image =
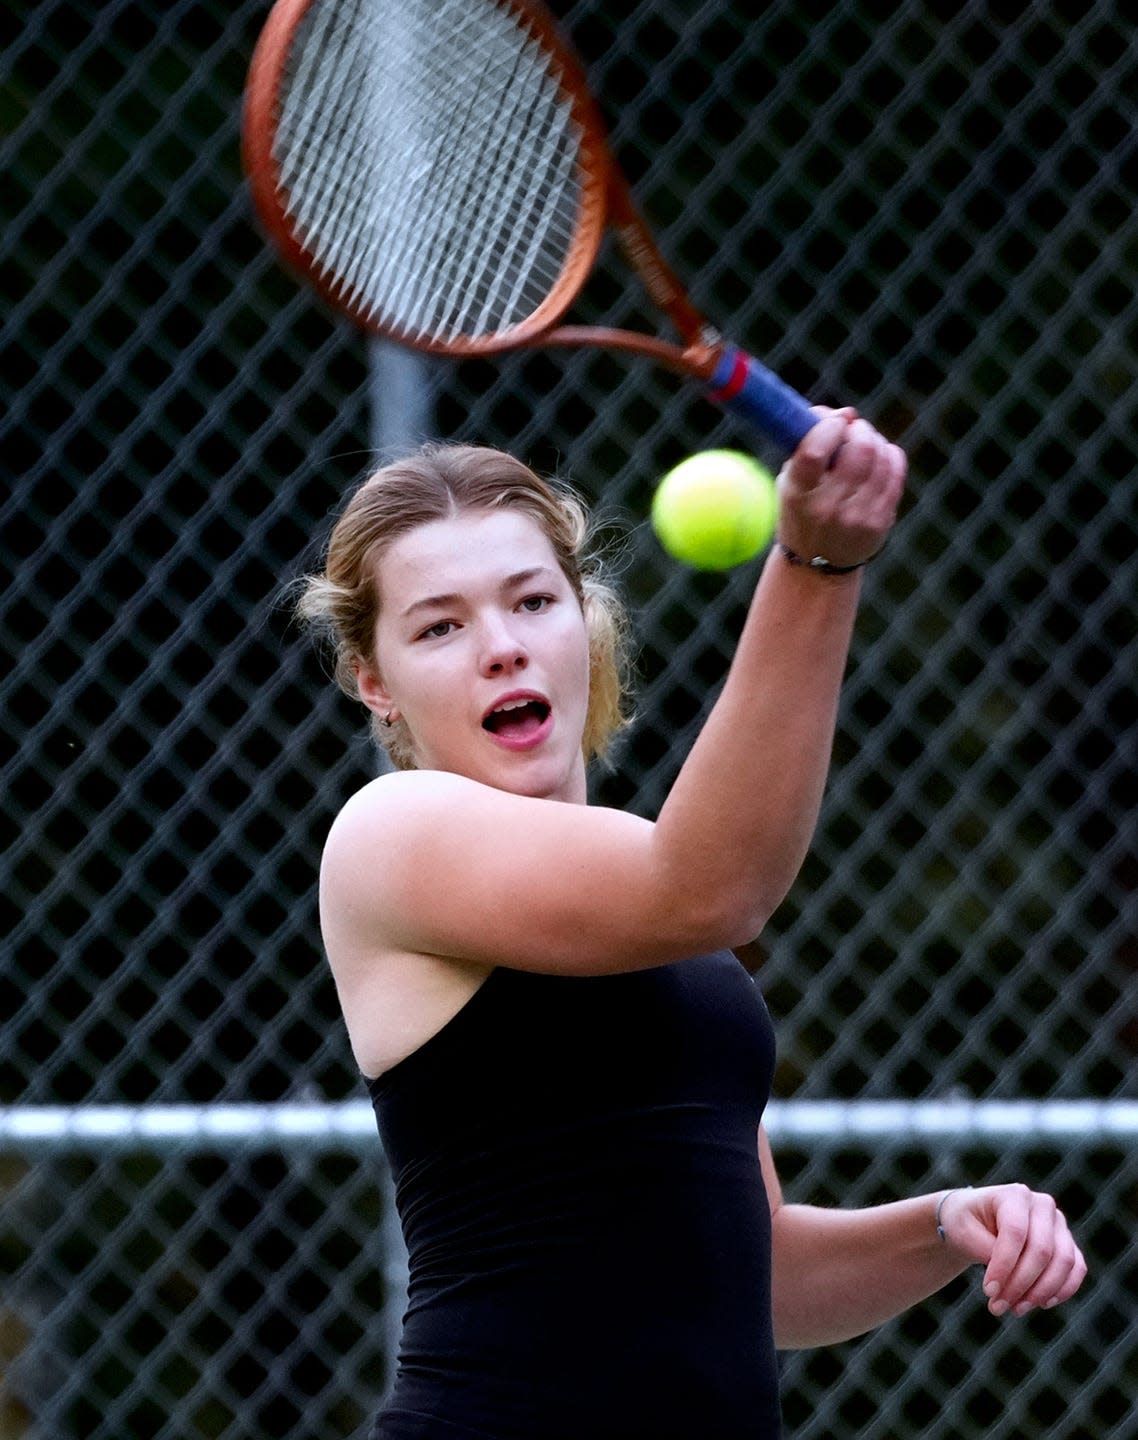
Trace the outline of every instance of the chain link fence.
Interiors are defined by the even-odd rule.
[[[378,1144],[326,1134],[157,1137],[19,1139],[31,1107],[152,1107],[351,1103],[361,1095],[319,946],[313,884],[323,832],[340,804],[376,767],[363,718],[339,697],[288,619],[287,582],[314,565],[330,514],[376,453],[429,433],[504,445],[584,490],[623,538],[622,582],[640,623],[639,720],[595,798],[654,812],[723,674],[755,571],[708,578],[666,562],[643,523],[655,478],[692,448],[754,443],[694,392],[638,361],[582,353],[404,366],[330,316],[281,268],[255,228],[238,163],[240,87],[267,6],[242,0],[12,0],[0,14],[3,487],[3,950],[0,959],[0,1260],[0,1439],[324,1440],[361,1433],[386,1380],[385,1306],[395,1289]],[[585,58],[639,197],[702,306],[812,398],[855,401],[909,449],[913,478],[905,523],[868,575],[827,808],[801,881],[757,945],[782,1047],[776,1095],[783,1101],[1134,1100],[1138,1070],[1135,781],[1138,76],[1136,25],[1116,3],[737,5],[726,0],[568,0],[557,8]],[[1060,1195],[1093,1264],[1084,1295],[1054,1313],[995,1323],[968,1279],[861,1342],[785,1359],[785,1414],[793,1436],[1134,1437],[1137,1147],[1094,1121],[1061,1137],[976,1130],[782,1133],[778,1158],[793,1198],[856,1205],[957,1181],[1018,1177]],[[616,256],[607,254],[582,316],[624,326],[651,320]]]

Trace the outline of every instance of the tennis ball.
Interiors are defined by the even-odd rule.
[[[751,558],[771,540],[777,520],[777,492],[773,476],[762,464],[742,452],[716,448],[693,455],[673,467],[659,482],[651,508],[651,521],[663,548],[675,559],[701,570],[726,570]]]

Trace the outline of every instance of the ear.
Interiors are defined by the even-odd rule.
[[[382,678],[372,667],[357,663],[353,666],[360,698],[370,711],[390,723],[399,718],[392,699],[386,690]]]

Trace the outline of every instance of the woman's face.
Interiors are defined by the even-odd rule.
[[[539,523],[520,509],[474,510],[417,527],[392,543],[378,563],[379,612],[373,666],[360,671],[360,694],[376,714],[402,717],[410,731],[419,768],[451,771],[515,793],[579,802],[585,801],[585,768],[581,746],[589,696],[589,641],[582,609]]]

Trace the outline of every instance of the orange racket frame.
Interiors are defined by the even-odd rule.
[[[366,330],[424,351],[455,356],[483,356],[536,346],[599,347],[637,354],[709,386],[710,398],[748,417],[789,452],[817,420],[804,399],[746,353],[726,344],[692,304],[681,281],[663,257],[608,146],[605,128],[580,62],[563,39],[553,16],[539,0],[481,0],[509,11],[541,47],[581,134],[577,159],[581,193],[577,225],[557,282],[530,315],[497,333],[432,340],[374,320],[347,303],[296,234],[284,204],[285,188],[273,148],[287,61],[294,34],[312,6],[333,0],[277,0],[261,33],[252,58],[245,93],[242,155],[258,217],[286,260],[333,306]],[[593,269],[607,227],[613,228],[631,265],[655,305],[666,315],[681,339],[678,344],[650,334],[608,327],[560,324]]]

